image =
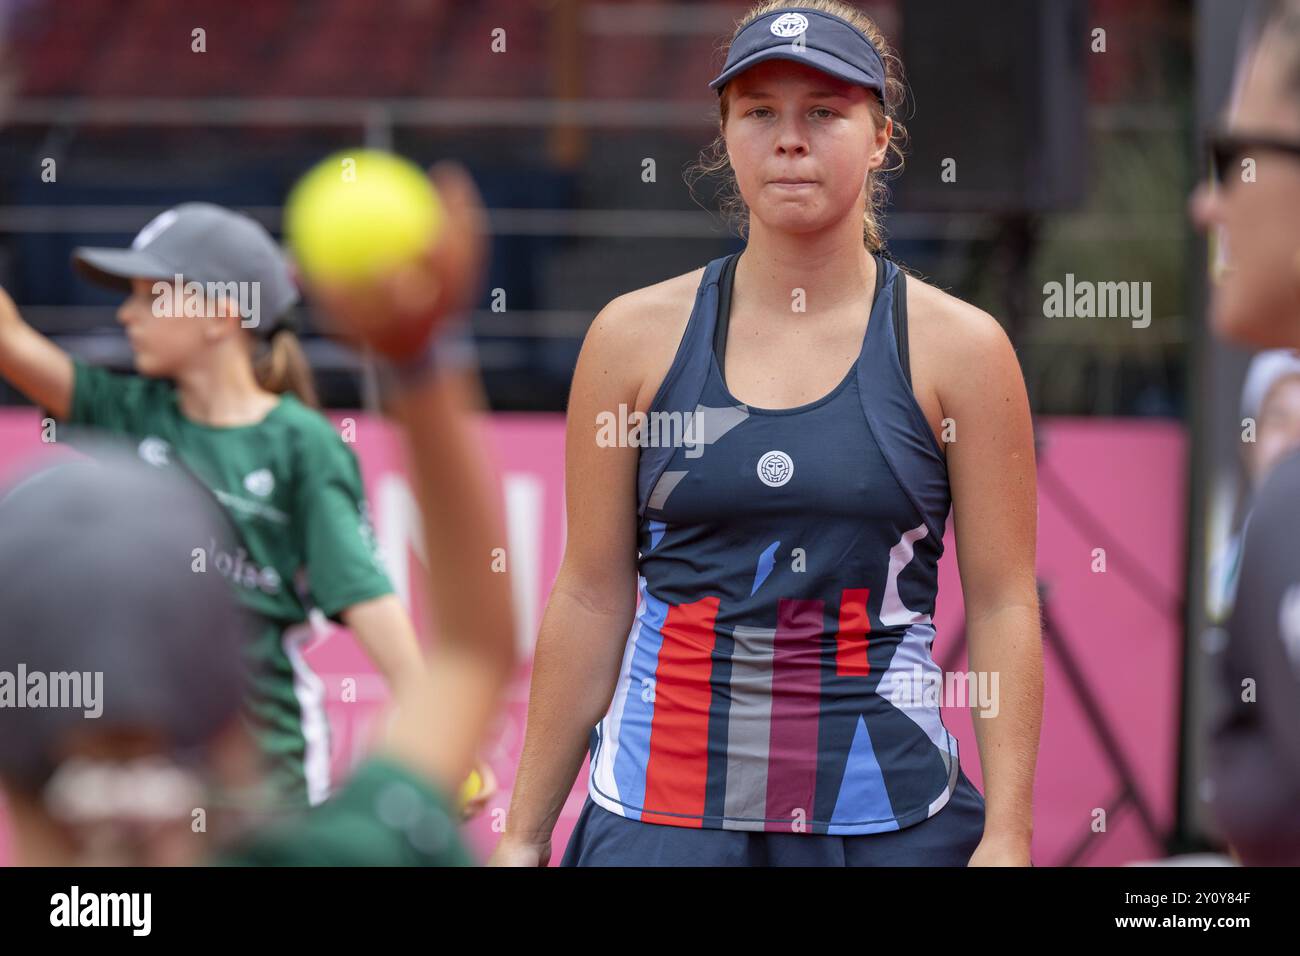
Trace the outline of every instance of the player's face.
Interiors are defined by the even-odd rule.
[[[192,361],[204,345],[204,317],[184,316],[184,302],[169,293],[154,294],[155,280],[133,279],[132,294],[119,306],[117,320],[123,325],[135,357],[137,370],[143,375],[154,377],[174,377]]]
[[[892,123],[877,129],[870,106],[874,93],[794,61],[772,60],[755,66],[733,79],[723,93],[729,98],[724,134],[730,162],[753,220],[782,232],[805,233],[820,231],[851,217],[860,224],[867,197],[865,187],[868,173],[883,163]]]
[[[1266,35],[1240,71],[1234,105],[1226,124],[1227,132],[1244,143],[1239,155],[1229,157],[1222,187],[1201,186],[1193,196],[1192,213],[1199,227],[1216,233],[1216,279],[1210,319],[1217,335],[1254,347],[1300,346],[1300,214],[1300,155],[1247,145],[1253,137],[1300,143],[1300,101],[1287,88],[1285,57],[1277,52],[1277,35]]]

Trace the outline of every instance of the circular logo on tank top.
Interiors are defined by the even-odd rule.
[[[778,37],[787,38],[795,37],[803,33],[808,29],[809,21],[804,15],[797,13],[785,13],[773,21],[770,26],[770,32]]]
[[[757,475],[763,483],[771,487],[779,487],[787,483],[793,475],[794,468],[792,460],[786,453],[778,450],[772,450],[761,456],[757,465]]]

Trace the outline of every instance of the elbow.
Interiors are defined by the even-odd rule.
[[[562,566],[551,591],[549,602],[563,602],[583,614],[606,619],[613,618],[630,624],[637,602],[635,566],[623,571],[606,568],[598,570],[586,570],[567,563]]]
[[[1007,580],[1000,580],[987,585],[963,581],[965,604],[964,609],[968,625],[977,623],[985,619],[1026,618],[1039,621],[1040,605],[1036,579],[1030,574]]]

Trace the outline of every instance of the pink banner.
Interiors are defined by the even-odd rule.
[[[1037,423],[1045,441],[1039,467],[1047,470],[1040,485],[1039,572],[1049,591],[1045,611],[1059,631],[1046,641],[1046,701],[1035,793],[1034,862],[1109,865],[1160,856],[1159,841],[1147,833],[1147,821],[1161,834],[1173,824],[1179,698],[1185,441],[1181,425],[1127,420],[1049,419]],[[516,602],[520,656],[530,662],[538,624],[564,549],[563,416],[556,414],[495,414],[481,419],[482,438],[496,465],[498,486],[507,526],[505,548]],[[386,421],[361,413],[331,413],[332,419],[358,453],[376,528],[397,591],[420,622],[425,608],[419,558],[413,544],[418,519],[396,434]],[[384,685],[348,633],[336,627],[318,638],[306,655],[327,685],[336,781],[363,755],[375,717],[386,698]],[[485,813],[466,826],[466,837],[482,858],[494,847],[504,822],[524,733],[530,664],[522,665],[482,754],[499,778],[499,794]],[[0,409],[0,483],[37,457],[67,453],[42,441],[40,423],[32,409]],[[945,661],[964,622],[951,519],[941,568],[935,658]],[[963,768],[982,790],[978,751],[967,708],[945,708],[944,722],[959,739]],[[586,761],[554,830],[553,864],[559,861],[585,794]],[[8,861],[11,836],[0,819],[0,864]],[[345,702],[342,681],[356,679],[356,701]],[[1077,662],[1077,674],[1066,668],[1060,646]],[[1119,759],[1101,745],[1110,730]],[[1091,714],[1083,702],[1091,695],[1096,706]],[[953,668],[966,670],[964,652]]]

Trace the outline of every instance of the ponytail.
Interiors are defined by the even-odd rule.
[[[259,386],[269,391],[277,393],[291,392],[304,404],[313,408],[319,408],[319,401],[311,368],[299,339],[292,329],[282,326],[273,333],[268,342],[262,343],[254,359],[254,372]]]

